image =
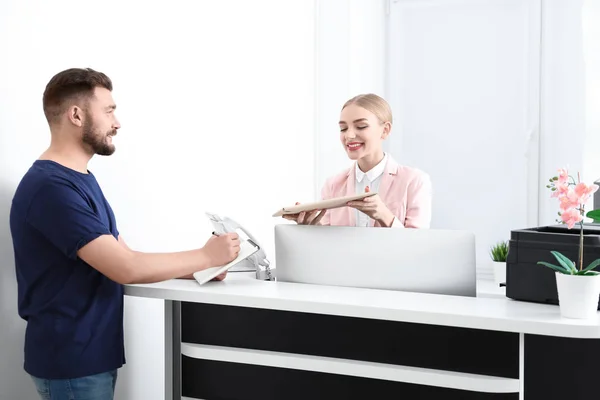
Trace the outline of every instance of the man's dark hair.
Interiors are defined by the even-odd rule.
[[[89,68],[72,68],[60,72],[51,78],[46,87],[43,96],[43,108],[47,121],[51,122],[57,118],[64,112],[67,101],[76,99],[86,101],[93,96],[95,87],[101,87],[112,91],[112,83],[109,77],[102,73]]]

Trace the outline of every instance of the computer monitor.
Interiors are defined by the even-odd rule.
[[[276,276],[278,281],[313,284],[382,289],[475,297],[476,293],[476,262],[475,235],[471,232],[455,230],[378,228],[370,227],[314,226],[285,224],[275,225]]]

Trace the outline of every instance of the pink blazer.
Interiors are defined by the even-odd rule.
[[[414,168],[399,165],[389,156],[388,161],[380,183],[378,193],[384,203],[395,215],[405,228],[429,228],[431,220],[432,196],[432,186],[429,174]],[[355,164],[352,167],[335,176],[328,179],[322,189],[322,199],[353,195],[355,194]],[[321,221],[321,225],[342,226],[355,226],[355,216],[356,210],[350,207],[339,208],[327,210]],[[379,224],[371,221],[371,226],[379,226]]]

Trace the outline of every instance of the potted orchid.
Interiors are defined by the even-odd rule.
[[[550,182],[546,187],[552,191],[551,197],[558,199],[560,210],[559,214],[561,222],[567,224],[568,229],[572,229],[576,223],[580,225],[578,258],[575,262],[557,251],[551,251],[552,255],[556,258],[558,265],[542,261],[537,263],[555,270],[558,296],[561,315],[568,318],[589,318],[596,314],[600,297],[600,273],[594,270],[600,263],[600,258],[583,267],[584,238],[583,225],[585,216],[596,219],[600,210],[594,210],[585,215],[585,204],[593,193],[599,189],[597,184],[588,185],[580,181],[579,174],[576,182],[566,169],[558,169],[558,176],[550,178]]]

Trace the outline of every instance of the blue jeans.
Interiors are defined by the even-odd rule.
[[[71,379],[43,379],[31,376],[42,400],[113,400],[115,387],[117,376],[117,370],[94,375]]]

